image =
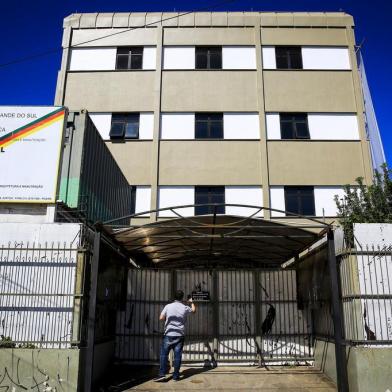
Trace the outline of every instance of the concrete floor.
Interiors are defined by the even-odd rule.
[[[248,367],[219,367],[214,369],[204,368],[193,368],[182,367],[180,381],[176,382],[171,379],[171,375],[168,376],[168,380],[163,382],[157,383],[152,380],[156,375],[156,369],[151,369],[146,372],[141,369],[128,382],[120,383],[107,389],[113,391],[224,391],[241,391],[286,392],[336,392],[336,386],[322,373],[310,367],[283,368],[275,367],[268,371],[263,369]]]

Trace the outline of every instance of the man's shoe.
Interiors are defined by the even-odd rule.
[[[159,376],[155,378],[152,380],[155,382],[161,382],[165,380],[166,380],[166,376]]]
[[[172,377],[172,380],[178,382],[176,381],[180,381],[180,377]]]

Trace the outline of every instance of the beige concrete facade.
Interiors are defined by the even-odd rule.
[[[346,141],[333,143],[321,141],[269,141],[268,146],[270,185],[297,185],[301,183],[303,185],[325,185],[348,184],[352,183],[355,178],[362,176],[367,172],[362,162],[362,154],[360,142],[354,142]],[[345,170],[341,170],[344,166]]]
[[[214,111],[253,112],[257,110],[256,71],[230,71],[222,70],[220,71],[163,71],[162,84],[162,111],[175,111],[179,112],[200,111]],[[181,88],[179,89],[178,86],[187,86],[187,89]]]
[[[190,140],[188,141],[161,141],[160,153],[159,182],[160,185],[228,185],[232,184],[237,185],[262,185],[260,150],[259,143],[252,141],[226,141],[220,142],[212,141]],[[233,155],[237,157],[235,160],[232,159]],[[199,163],[195,167],[195,162]],[[210,170],[212,166],[215,170]]]
[[[64,100],[71,111],[74,110],[86,109],[91,112],[107,112],[130,111],[145,111],[151,111],[154,106],[154,82],[155,78],[154,71],[141,71],[137,72],[89,72],[69,73],[67,77],[67,86]],[[132,88],[124,88],[124,86],[132,86]]]
[[[338,71],[289,71],[273,70],[271,71],[264,71],[265,97],[265,111],[271,112],[356,112],[356,105],[353,86],[352,72]]]
[[[152,166],[151,157],[153,149],[153,145],[152,141],[142,141],[142,140],[135,143],[131,143],[127,144],[123,143],[106,143],[110,151],[122,169],[123,173],[130,184],[147,185],[151,185],[151,172]]]
[[[274,13],[250,12],[208,12],[182,15],[174,13],[130,13],[74,14],[64,20],[64,54],[56,91],[56,104],[68,106],[72,110],[86,109],[91,112],[135,112],[142,111],[154,113],[153,141],[127,141],[123,143],[106,142],[131,185],[151,185],[151,210],[158,207],[158,186],[163,185],[257,185],[263,187],[263,203],[265,207],[271,206],[269,186],[300,185],[341,186],[348,183],[355,184],[355,178],[361,176],[369,183],[373,174],[363,115],[363,101],[354,49],[353,18],[344,13]],[[188,140],[160,140],[161,113],[204,112],[258,112],[260,133],[260,140],[222,140],[210,141]],[[280,112],[335,113],[357,114],[358,118],[360,141],[323,140],[299,141],[267,140],[266,114]],[[256,68],[246,70],[163,70],[163,48],[173,46],[192,46],[196,45],[252,46],[256,48]],[[156,70],[116,71],[69,71],[69,48],[73,45],[95,48],[140,45],[156,47]],[[349,47],[351,70],[275,70],[263,69],[261,46],[292,45],[334,47]]]
[[[312,28],[296,27],[297,28],[284,27],[278,29],[273,27],[262,27],[261,30],[263,45],[313,45],[344,46],[348,45],[348,41],[346,33],[346,28],[318,28],[310,27]]]

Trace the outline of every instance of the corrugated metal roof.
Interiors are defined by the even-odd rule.
[[[133,227],[118,229],[107,226],[105,227],[138,263],[142,260],[149,260],[154,264],[160,267],[169,267],[181,265],[220,265],[230,263],[242,263],[246,266],[252,265],[256,267],[274,266],[280,265],[293,257],[297,256],[320,238],[320,233],[329,226],[316,220],[311,220],[301,227],[293,222],[284,223],[252,217],[243,217],[228,215],[207,215],[203,216],[184,217],[155,222],[138,227]]]

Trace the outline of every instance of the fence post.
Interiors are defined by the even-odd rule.
[[[89,300],[89,305],[87,325],[87,343],[85,361],[84,392],[88,392],[92,391],[92,385],[94,357],[95,329],[96,307],[96,303],[98,280],[101,235],[98,231],[94,235],[93,255],[91,265]]]
[[[213,320],[213,340],[212,357],[211,359],[212,363],[212,367],[216,367],[218,362],[219,354],[219,304],[218,300],[219,296],[219,285],[218,281],[219,277],[218,275],[218,271],[214,268],[212,271],[213,286],[212,289],[212,299],[211,304],[212,302]]]
[[[327,234],[328,244],[328,262],[331,284],[332,313],[334,329],[335,349],[335,356],[337,376],[337,384],[339,392],[349,392],[347,371],[346,354],[346,348],[343,341],[344,335],[343,313],[341,303],[341,289],[340,278],[338,273],[338,269],[335,252],[334,234],[332,230],[330,229]]]
[[[263,358],[262,349],[262,344],[261,311],[261,299],[260,280],[260,276],[261,272],[258,270],[253,271],[254,286],[255,290],[254,292],[255,320],[255,341],[258,359],[258,367],[265,365]]]

